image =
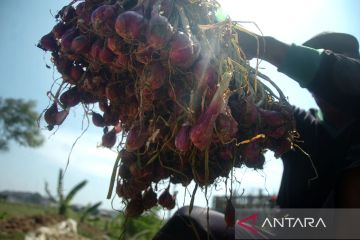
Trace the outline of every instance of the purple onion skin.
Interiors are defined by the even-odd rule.
[[[224,98],[224,94],[229,85],[230,81],[232,78],[232,72],[225,72],[223,75],[223,79],[219,86],[210,103],[205,112],[202,113],[196,122],[192,127],[190,133],[190,138],[192,142],[198,149],[203,150],[210,145],[213,139],[213,131],[215,124],[215,122],[220,113],[224,111],[224,107],[227,103],[227,97]]]
[[[92,61],[98,61],[98,59],[101,49],[102,51],[103,46],[103,42],[99,40],[95,41],[92,45],[89,53],[89,55]]]
[[[92,121],[95,126],[100,127],[105,127],[105,121],[102,115],[98,113],[94,112],[92,112]]]
[[[291,143],[288,139],[270,139],[269,143],[267,147],[272,151],[273,151],[276,158],[281,157],[281,155],[291,150],[293,147]]]
[[[108,132],[103,135],[102,140],[102,146],[106,147],[107,148],[111,148],[115,145],[116,141],[116,132],[113,130],[112,130]]]
[[[194,67],[194,75],[197,82],[197,89],[201,91],[203,91],[207,86],[211,89],[215,88],[218,82],[218,74],[215,68],[214,67],[207,58],[200,58],[196,63]]]
[[[285,116],[281,113],[276,111],[259,108],[258,110],[261,118],[264,123],[269,126],[274,127],[280,126],[286,123],[286,121]]]
[[[185,152],[189,150],[191,142],[190,141],[190,132],[191,126],[189,125],[183,125],[179,130],[175,138],[175,145],[177,149],[181,152]]]
[[[53,61],[59,73],[64,74],[68,73],[72,66],[72,62],[70,60],[63,56],[55,56],[57,57],[53,57]]]
[[[59,47],[58,46],[56,41],[52,32],[50,32],[42,37],[37,46],[45,51],[57,51]]]
[[[261,148],[258,142],[251,142],[249,143],[244,145],[241,150],[241,154],[244,160],[245,165],[250,168],[259,169],[260,169],[263,167],[264,161],[264,156],[261,151]]]
[[[143,131],[146,129],[140,128],[142,127],[136,125],[131,129],[130,130],[127,135],[126,146],[125,144],[126,151],[131,152],[135,151],[141,148],[145,143],[147,139],[147,135],[146,132]]]
[[[57,23],[53,28],[52,31],[53,35],[56,39],[60,39],[62,35],[67,31],[65,30],[68,30],[70,26],[70,24],[65,24],[62,22]]]
[[[222,110],[224,105],[224,102],[219,92],[216,93],[219,93],[215,95],[212,100],[206,111],[202,113],[195,124],[191,129],[190,134],[190,138],[192,142],[198,149],[203,150],[210,145],[213,139],[213,131],[215,124],[216,119]]]
[[[200,47],[201,46],[196,43],[188,36],[184,33],[180,32],[177,32],[173,37],[169,44],[170,44],[169,59],[170,63],[173,65],[178,67],[182,69],[187,69],[192,66],[199,56],[200,51]]]
[[[66,6],[62,8],[59,12],[57,16],[60,16],[61,18],[64,22],[68,22],[72,20],[76,15],[76,11],[73,6]]]
[[[117,55],[113,61],[113,66],[120,69],[124,69],[123,70],[128,68],[128,64],[130,63],[130,59],[129,56],[122,53],[121,53],[117,54]]]
[[[103,36],[110,36],[114,31],[115,20],[116,18],[117,13],[117,9],[115,5],[102,5],[93,11],[91,15],[91,21],[94,31]]]
[[[66,109],[59,111],[58,110],[57,103],[55,102],[45,111],[44,118],[46,122],[49,126],[61,125],[66,118],[69,112],[67,109]]]
[[[168,189],[167,189],[159,196],[158,201],[158,203],[165,208],[169,210],[173,209],[174,208],[176,203],[175,198],[175,196],[173,196],[170,194]]]
[[[229,161],[233,159],[233,149],[229,147],[223,147],[218,151],[217,156],[223,161]]]
[[[143,16],[137,12],[133,11],[126,11],[118,16],[115,23],[115,30],[117,34],[121,37],[126,40],[140,40],[141,36],[143,35],[146,24],[145,25],[145,20]]]
[[[143,205],[145,210],[151,209],[153,207],[157,205],[157,196],[155,192],[154,192],[151,187],[149,190],[145,191],[142,197],[143,201]]]
[[[82,16],[86,15],[87,11],[87,7],[86,4],[87,6],[86,2],[80,2],[76,7],[75,11],[78,18],[80,17],[84,17]]]
[[[69,78],[69,83],[74,84],[78,83],[81,79],[82,75],[83,77],[84,71],[81,66],[72,66],[69,71],[69,75],[70,79]]]
[[[216,127],[220,140],[224,142],[228,142],[232,140],[232,139],[236,137],[236,134],[238,130],[238,124],[234,118],[228,113],[229,114],[220,114],[217,119],[216,122]]]
[[[56,103],[54,103],[45,111],[44,116],[44,118],[47,124],[51,125],[52,126],[57,125],[56,122],[56,115],[58,112],[58,108]]]
[[[159,15],[158,15],[151,17],[148,27],[147,38],[147,42],[152,48],[156,49],[160,49],[165,47],[173,35],[173,28],[169,22],[168,22],[167,18]]]
[[[231,108],[233,116],[239,124],[240,125],[245,128],[249,128],[254,125],[258,122],[259,114],[258,109],[253,100],[252,96],[245,96],[240,103],[241,104],[234,105],[234,101],[229,101],[229,104]]]
[[[89,50],[90,46],[90,42],[89,38],[84,35],[80,35],[76,37],[72,40],[71,47],[72,51],[73,51],[78,54],[85,53]]]
[[[98,55],[100,62],[104,64],[108,64],[112,63],[113,59],[114,61],[115,55],[115,54],[106,47],[104,47],[99,51],[99,55]]]
[[[135,53],[135,59],[139,62],[143,64],[147,64],[151,62],[154,49],[143,43],[140,43],[137,48],[137,49]]]
[[[61,103],[66,107],[73,107],[80,103],[80,94],[77,87],[73,87],[61,94],[60,99]]]
[[[57,113],[55,119],[56,117],[56,125],[61,125],[65,120],[69,113],[70,112],[66,109],[63,110]]]
[[[107,38],[106,45],[111,51],[117,55],[121,54],[125,54],[129,52],[125,50],[126,46],[124,41],[119,37],[114,35],[114,36]]]
[[[168,75],[168,71],[158,62],[155,62],[145,66],[144,71],[143,78],[142,80],[145,85],[150,87],[153,90],[159,89],[164,83],[165,82]]]
[[[212,114],[209,112],[205,112],[200,116],[198,120],[195,124],[191,129],[190,134],[190,138],[192,142],[198,149],[203,150],[207,147],[209,146],[213,139],[213,130],[215,122],[217,115]]]
[[[72,29],[68,29],[61,38],[60,45],[61,45],[61,49],[63,52],[67,52],[71,50],[71,47],[73,39],[78,36],[78,32],[76,28],[70,28]]]
[[[281,125],[283,126],[275,127],[274,128],[267,130],[269,131],[265,131],[265,135],[272,138],[277,139],[279,139],[285,137],[288,132],[289,129],[288,128],[286,125]]]

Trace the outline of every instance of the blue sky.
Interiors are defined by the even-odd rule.
[[[50,31],[55,22],[50,12],[55,13],[68,1],[58,0],[2,0],[0,10],[0,83],[0,96],[30,99],[37,101],[37,109],[40,113],[48,104],[46,93],[52,82],[54,71],[46,68],[44,64],[49,63],[49,54],[45,54],[35,46],[41,36]],[[354,0],[307,0],[295,1],[275,0],[271,1],[252,0],[242,1],[221,0],[224,9],[235,20],[256,22],[264,35],[271,35],[285,42],[301,44],[309,38],[323,31],[335,31],[351,33],[360,40],[360,21],[358,11],[360,7],[360,1]],[[69,118],[54,136],[43,130],[47,140],[45,145],[38,149],[28,149],[12,144],[10,152],[0,153],[0,191],[8,189],[44,192],[43,188],[45,179],[50,183],[50,188],[55,192],[56,180],[59,168],[64,168],[73,142],[81,133],[82,112],[78,109],[71,112]],[[80,139],[73,152],[65,180],[65,191],[75,184],[84,179],[88,179],[89,183],[81,193],[76,197],[75,202],[84,204],[97,201],[103,201],[103,207],[110,207],[110,202],[105,199],[108,186],[109,177],[116,154],[110,150],[98,148],[102,130],[91,127],[84,137]],[[239,188],[245,188],[245,193],[253,192],[258,188],[267,189],[271,194],[276,193],[281,179],[282,167],[281,160],[275,159],[269,153],[264,171],[260,172],[253,172],[249,170],[242,170],[237,173],[238,178],[243,180]],[[317,107],[308,92],[283,75],[277,72],[275,68],[265,63],[261,63],[262,71],[276,81],[292,103],[303,108]],[[196,201],[197,205],[204,204],[204,200],[200,196]],[[247,28],[257,31],[253,24],[244,24]],[[222,193],[221,189],[218,193],[213,190],[213,195]]]

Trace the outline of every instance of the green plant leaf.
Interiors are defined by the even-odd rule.
[[[96,203],[95,204],[88,207],[84,210],[80,218],[80,222],[84,222],[84,221],[87,217],[88,215],[97,211],[99,207],[102,203],[101,201]]]
[[[70,205],[69,204],[72,200],[78,191],[79,191],[87,184],[87,180],[84,180],[78,184],[74,187],[73,187],[69,193],[65,198],[64,202],[66,205]]]
[[[58,181],[57,190],[59,202],[63,202],[63,173],[62,169],[59,170]]]

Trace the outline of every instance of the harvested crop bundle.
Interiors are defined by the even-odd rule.
[[[291,108],[284,96],[272,81],[252,68],[246,60],[241,49],[241,41],[237,34],[241,26],[229,19],[219,20],[216,16],[220,6],[215,0],[126,0],[91,0],[75,1],[61,10],[56,16],[58,22],[51,31],[41,39],[38,46],[52,54],[52,61],[63,78],[63,82],[52,97],[54,104],[45,112],[45,118],[50,128],[63,122],[70,108],[81,103],[86,107],[97,103],[101,112],[90,111],[94,125],[104,128],[102,146],[119,149],[118,173],[116,179],[116,193],[127,202],[127,216],[135,216],[158,204],[168,209],[175,207],[176,196],[169,194],[169,187],[159,193],[153,186],[162,180],[186,186],[193,180],[199,187],[206,187],[220,177],[228,177],[231,170],[244,164],[251,168],[262,168],[264,161],[264,152],[269,148],[279,154],[291,150],[294,133],[294,123]],[[121,135],[125,141],[117,141]],[[234,221],[227,220],[228,225]]]

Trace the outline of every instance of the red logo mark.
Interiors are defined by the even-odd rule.
[[[237,224],[242,227],[254,233],[258,233],[257,229],[253,228],[256,226],[257,216],[257,214],[254,214],[250,216],[243,219],[237,221]],[[248,221],[251,221],[251,224],[244,223]]]

